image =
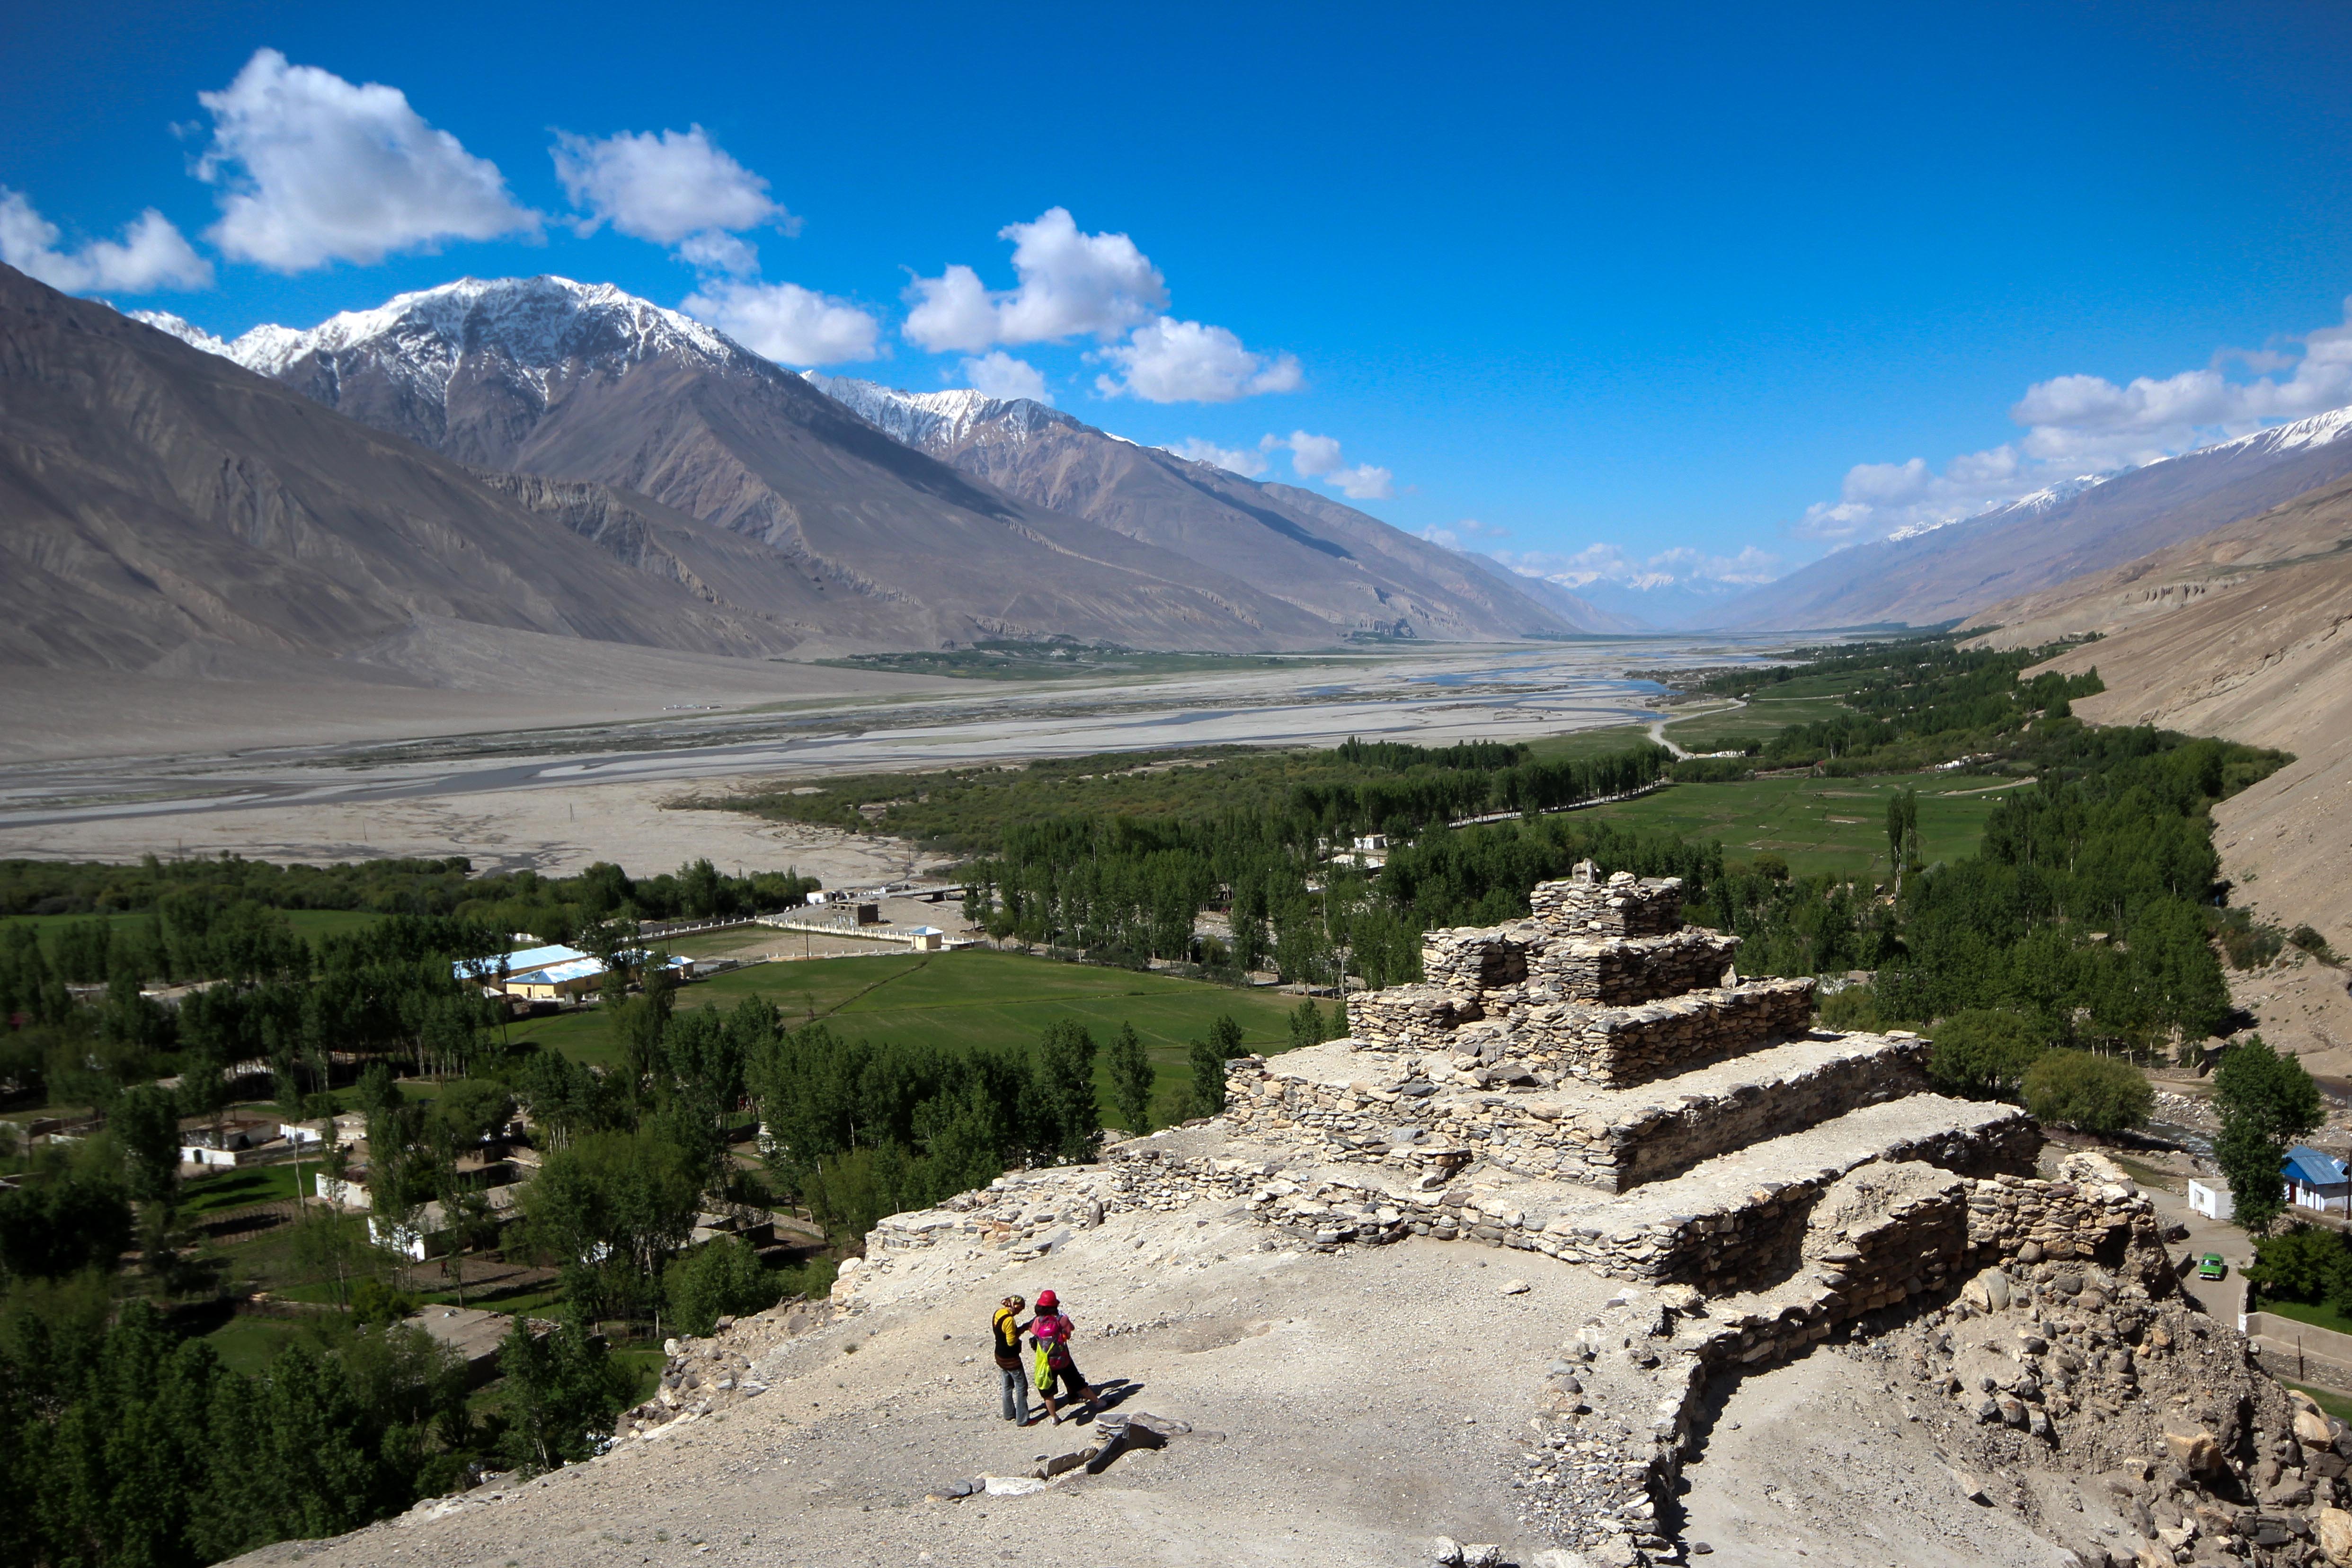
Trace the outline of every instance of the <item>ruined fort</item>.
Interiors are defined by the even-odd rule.
[[[383,1561],[382,1531],[416,1530],[427,1561],[462,1561],[487,1535],[556,1562],[602,1563],[658,1521],[690,1543],[740,1530],[744,1562],[799,1563],[803,1544],[903,1561],[1374,1562],[1572,1568],[1785,1561],[1769,1520],[1716,1549],[1685,1528],[1686,1469],[1704,1477],[1727,1402],[1761,1380],[1824,1374],[1844,1404],[1798,1403],[1761,1444],[1858,1465],[1843,1511],[1819,1486],[1778,1508],[1825,1508],[1808,1539],[1854,1563],[1925,1561],[2132,1568],[2352,1564],[2352,1432],[2259,1371],[2234,1325],[2208,1318],[2179,1291],[2150,1201],[2095,1152],[2053,1158],[2022,1112],[1932,1092],[1921,1037],[1815,1029],[1809,980],[1740,978],[1736,938],[1684,926],[1678,884],[1584,868],[1536,889],[1528,920],[1428,936],[1423,982],[1349,998],[1347,1039],[1229,1063],[1223,1114],[1110,1147],[1098,1164],[1014,1172],[938,1207],[884,1218],[824,1302],[787,1305],[673,1346],[659,1394],[622,1417],[609,1454],[505,1492],[488,1486],[337,1543],[338,1562]],[[1141,1394],[1085,1434],[1015,1427],[984,1408],[976,1328],[1003,1292],[1049,1285],[1077,1301],[1088,1370],[1131,1377]]]

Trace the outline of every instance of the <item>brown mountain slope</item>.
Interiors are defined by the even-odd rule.
[[[821,599],[823,639],[801,651],[934,646],[983,637],[1063,634],[1140,646],[1234,651],[1327,644],[1340,628],[1228,570],[1012,497],[893,441],[802,381],[696,323],[609,287],[546,277],[456,283],[333,319],[304,334],[267,328],[217,348],[352,418],[480,466],[619,486],[768,548]],[[767,609],[759,593],[720,580],[717,591]]]
[[[1440,639],[1487,639],[1622,629],[1601,612],[1574,601],[1559,608],[1465,558],[1312,491],[1258,481],[1113,435],[1032,399],[992,399],[971,389],[917,394],[852,378],[810,375],[806,380],[901,444],[957,468],[1011,496],[1223,569],[1339,627]]]
[[[2095,665],[2108,690],[2075,705],[2083,717],[2111,723],[2147,722],[2293,751],[2295,762],[2215,809],[2217,845],[2239,901],[2283,927],[2311,924],[2340,951],[2352,950],[2352,483],[2338,483],[2264,515],[2149,558],[2135,580],[2106,573],[2080,586],[2072,602],[2031,606],[2033,626],[2082,631],[2116,623],[2125,629],[2063,656],[2053,666],[2070,672]],[[2242,992],[2271,1037],[2320,1058],[2315,1070],[2352,1074],[2352,1010],[2342,973],[2296,960],[2298,969],[2262,977],[2254,994]]]
[[[1971,617],[1962,631],[1980,630],[1985,646],[2030,646],[2093,631],[2107,637],[2192,607],[2216,593],[2294,566],[2318,561],[2352,548],[2352,478],[2323,486],[2266,512],[2231,523],[2106,570],[2091,573],[1990,607]]]
[[[2352,410],[2338,410],[2154,463],[2086,487],[2061,487],[1921,535],[1845,549],[1727,603],[1713,623],[1727,631],[1847,626],[1892,622],[1928,626],[1979,614],[1993,604],[2045,591],[2254,516],[2352,473]]]
[[[334,415],[283,388],[89,301],[76,300],[0,267],[0,551],[8,561],[9,613],[0,624],[0,662],[57,667],[215,669],[231,649],[301,659],[352,659],[423,623],[447,622],[703,653],[772,655],[799,640],[788,628],[625,565],[555,518],[488,488],[461,466]]]

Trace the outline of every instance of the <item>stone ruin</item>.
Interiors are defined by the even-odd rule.
[[[1316,1246],[1385,1239],[1407,1234],[1492,1240],[1593,1266],[1622,1279],[1688,1285],[1711,1295],[1753,1289],[1790,1274],[1801,1258],[1810,1218],[1826,1192],[1862,1166],[1916,1163],[1958,1180],[2031,1174],[2039,1134],[2016,1107],[1951,1100],[1927,1092],[1925,1040],[1911,1033],[1849,1034],[1813,1029],[1811,979],[1741,980],[1735,967],[1738,938],[1683,925],[1680,880],[1600,874],[1588,862],[1570,878],[1537,886],[1529,919],[1507,926],[1439,931],[1425,939],[1423,982],[1349,998],[1350,1037],[1271,1059],[1244,1058],[1229,1067],[1227,1118],[1257,1137],[1297,1145],[1323,1168],[1312,1190],[1292,1179],[1269,1183],[1255,1200],[1263,1218]],[[1964,1231],[1965,1199],[1941,1192],[1948,1228]]]
[[[1143,1139],[1112,1150],[1102,1166],[1017,1174],[922,1214],[892,1217],[868,1238],[866,1270],[942,1240],[1031,1257],[1122,1210],[1234,1201],[1295,1246],[1323,1250],[1421,1237],[1541,1253],[1625,1281],[1596,1318],[1573,1326],[1535,1394],[1539,1442],[1513,1482],[1524,1517],[1559,1542],[1548,1564],[1630,1564],[1682,1560],[1671,1500],[1709,1377],[1765,1365],[1834,1335],[1930,1334],[1918,1375],[1944,1377],[1957,1420],[2018,1459],[2123,1437],[2130,1376],[2093,1392],[2064,1372],[1946,1378],[1954,1331],[1987,1310],[1959,1290],[2063,1301],[2081,1314],[2075,1367],[2125,1364],[2158,1314],[2183,1314],[2152,1207],[2120,1168],[2095,1154],[2070,1155],[2053,1180],[2036,1176],[2039,1128],[2015,1106],[1948,1099],[1928,1088],[1926,1040],[1910,1032],[1843,1033],[1813,1027],[1811,979],[1740,979],[1736,937],[1683,925],[1680,880],[1601,874],[1588,862],[1568,879],[1538,886],[1526,921],[1428,935],[1423,982],[1348,998],[1349,1037],[1277,1056],[1229,1061],[1227,1105],[1209,1146],[1183,1155]],[[2272,1515],[2242,1510],[2232,1562],[2303,1562],[2315,1531],[2309,1489],[2282,1548]],[[2085,1541],[2079,1563],[2174,1563],[2162,1498],[2120,1551]],[[2284,1407],[2276,1386],[2253,1376],[2245,1405]],[[2201,1491],[2211,1541],[2225,1538],[2210,1494]],[[858,1274],[835,1289],[839,1304],[855,1306]]]

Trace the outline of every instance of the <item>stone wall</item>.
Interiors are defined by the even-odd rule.
[[[1842,1057],[1796,1071],[1774,1072],[1705,1093],[1666,1094],[1652,1104],[1629,1106],[1612,1122],[1599,1108],[1527,1095],[1411,1094],[1376,1082],[1320,1082],[1283,1072],[1280,1059],[1238,1058],[1227,1063],[1227,1119],[1239,1129],[1264,1136],[1305,1136],[1313,1156],[1325,1162],[1383,1164],[1412,1172],[1452,1171],[1478,1157],[1519,1175],[1577,1182],[1612,1192],[1669,1177],[1717,1155],[1816,1124],[1861,1106],[1925,1090],[1927,1043],[1914,1040],[1889,1042],[1885,1051]]]
[[[1805,1030],[1811,1023],[1814,980],[1797,977],[1697,990],[1621,1008],[1574,1001],[1522,1000],[1532,983],[1475,998],[1436,986],[1399,987],[1356,994],[1347,1001],[1350,1036],[1360,1050],[1432,1055],[1475,1056],[1489,1066],[1509,1061],[1525,1070],[1527,1081],[1551,1084],[1571,1079],[1601,1086],[1624,1087],[1647,1082]]]
[[[1741,938],[1702,929],[1685,928],[1669,936],[1655,937],[1610,937],[1549,941],[1530,960],[1529,980],[1549,985],[1563,998],[1588,999],[1610,1006],[1628,1006],[1724,984]]]
[[[1503,927],[1462,927],[1436,930],[1424,935],[1422,953],[1424,983],[1472,998],[1486,990],[1517,985],[1527,978],[1530,951],[1543,945],[1542,930],[1531,921]]]
[[[1539,1082],[1578,1081],[1600,1086],[1626,1087],[1648,1082],[1808,1030],[1812,1019],[1812,978],[1769,979],[1690,993],[1627,1008],[1597,1008],[1570,1003],[1517,1008],[1499,1020],[1508,1038],[1500,1054],[1529,1069]]]
[[[1506,1191],[1480,1193],[1467,1186],[1405,1193],[1345,1176],[1321,1179],[1310,1187],[1286,1176],[1265,1182],[1251,1198],[1252,1214],[1308,1244],[1328,1247],[1355,1242],[1378,1244],[1412,1234],[1538,1251],[1624,1279],[1690,1284],[1709,1294],[1757,1288],[1759,1281],[1785,1275],[1794,1264],[1801,1238],[1823,1191],[1852,1169],[1876,1162],[1916,1161],[1960,1175],[1996,1177],[2030,1168],[2041,1135],[2022,1113],[1975,1128],[1938,1132],[1882,1151],[1859,1151],[1846,1166],[1787,1182],[1764,1179],[1708,1212],[1645,1218],[1580,1207],[1557,1216]],[[1974,1198],[1968,1245],[1976,1249]],[[2008,1237],[2011,1229],[1997,1224],[1987,1237]]]
[[[1537,884],[1531,894],[1531,911],[1537,923],[1561,935],[1596,934],[1625,936],[1664,936],[1680,928],[1683,883],[1680,878],[1640,879],[1622,871],[1602,881],[1590,872],[1588,863],[1576,877]]]
[[[1360,1049],[1415,1052],[1448,1051],[1454,1031],[1486,1016],[1475,997],[1433,985],[1394,987],[1351,994],[1345,1002],[1349,1031]]]

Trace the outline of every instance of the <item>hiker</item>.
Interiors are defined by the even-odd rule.
[[[992,1317],[993,1358],[1000,1374],[1003,1417],[1024,1427],[1030,1424],[1029,1399],[1031,1375],[1022,1354],[1023,1326],[1018,1320],[1026,1304],[1021,1295],[1005,1296]]]
[[[1055,1388],[1058,1382],[1065,1397],[1077,1398],[1088,1406],[1099,1397],[1099,1391],[1086,1381],[1076,1366],[1070,1350],[1070,1341],[1075,1333],[1075,1322],[1061,1310],[1055,1292],[1048,1289],[1038,1295],[1036,1312],[1027,1328],[1044,1364],[1037,1374],[1038,1389],[1055,1425],[1061,1421]]]

